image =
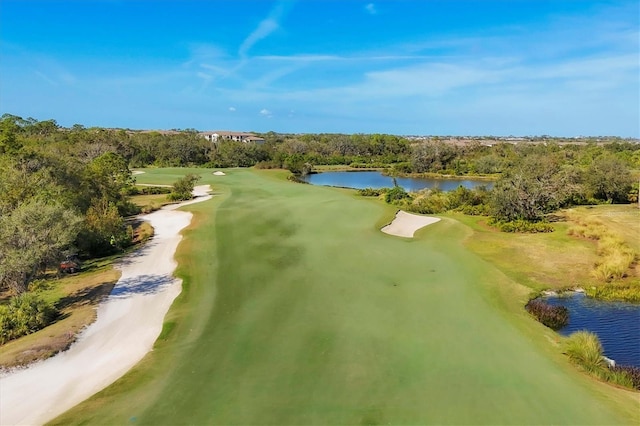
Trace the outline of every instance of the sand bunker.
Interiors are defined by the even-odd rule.
[[[83,331],[76,342],[69,350],[27,368],[10,373],[0,379],[0,425],[26,424],[42,424],[56,417],[112,383],[123,375],[150,351],[162,328],[163,319],[176,296],[181,292],[181,280],[174,278],[172,274],[176,266],[173,256],[181,238],[180,231],[190,224],[192,213],[174,210],[180,207],[209,199],[209,185],[194,188],[195,200],[173,205],[141,217],[151,223],[155,230],[154,237],[144,247],[125,257],[115,266],[123,273],[107,300],[98,307],[97,320]]]
[[[213,175],[220,176],[224,176],[225,174],[224,172],[220,171],[217,171],[213,172]]]
[[[132,171],[132,175],[136,175],[143,174],[146,172],[144,171],[134,170],[136,171]]]
[[[392,235],[402,237],[412,238],[416,231],[424,227],[440,221],[440,218],[431,217],[412,214],[402,211],[398,211],[393,221],[388,225],[381,229],[382,232]]]

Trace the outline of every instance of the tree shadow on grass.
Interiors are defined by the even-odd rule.
[[[110,282],[106,282],[94,287],[87,287],[79,290],[67,296],[60,299],[56,304],[56,308],[62,311],[68,308],[74,308],[86,305],[94,305],[98,303],[110,293],[116,283],[114,280]]]

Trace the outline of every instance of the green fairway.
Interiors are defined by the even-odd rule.
[[[574,370],[544,336],[547,331],[521,311],[527,291],[465,248],[464,242],[474,231],[450,217],[419,231],[416,239],[409,240],[382,234],[378,227],[391,219],[395,212],[391,206],[357,196],[351,191],[291,183],[283,179],[283,172],[232,169],[220,178],[201,168],[202,184],[211,183],[217,196],[211,201],[188,207],[197,215],[179,250],[179,275],[185,278],[184,290],[170,311],[162,336],[153,352],[122,380],[54,421],[60,424],[454,424],[613,424],[638,422],[638,398],[629,392],[596,382]],[[135,176],[140,183],[171,183],[192,169],[162,169]]]

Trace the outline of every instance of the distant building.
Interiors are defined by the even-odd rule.
[[[225,131],[207,131],[198,133],[204,138],[213,143],[217,143],[219,141],[227,140],[251,143],[261,144],[265,142],[264,139],[259,137],[252,133],[239,132]]]

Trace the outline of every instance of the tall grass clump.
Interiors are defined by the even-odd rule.
[[[590,297],[602,300],[620,301],[625,301],[633,303],[640,303],[640,285],[638,284],[621,285],[613,284],[609,284],[605,286],[590,287],[586,289],[586,294]]]
[[[596,373],[604,368],[608,368],[603,358],[603,348],[597,336],[593,333],[586,331],[579,331],[570,335],[566,341],[565,352],[571,360],[582,367],[587,371],[591,373]]]
[[[632,248],[628,246],[624,240],[611,232],[603,222],[596,218],[588,217],[584,218],[570,217],[576,224],[567,230],[569,235],[592,240],[597,241],[597,254],[601,257],[592,272],[592,276],[600,281],[606,282],[618,279],[624,278],[636,259],[636,254]]]
[[[565,343],[565,352],[573,362],[580,366],[587,372],[601,380],[621,386],[625,387],[638,389],[638,385],[640,381],[640,369],[629,366],[618,366],[610,367],[605,361],[603,355],[603,349],[601,343],[595,334],[585,331],[579,331],[570,335]]]
[[[554,330],[558,330],[567,324],[569,316],[567,308],[562,306],[553,306],[538,298],[531,300],[525,305],[525,309],[539,321],[546,326]]]

